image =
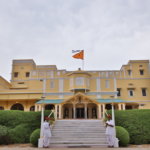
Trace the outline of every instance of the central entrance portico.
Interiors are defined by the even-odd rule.
[[[97,102],[91,99],[84,94],[79,92],[79,93],[76,94],[72,97],[68,99],[63,102],[62,111],[64,120],[65,119],[93,119],[91,118],[96,119],[97,117],[98,110],[97,107]]]

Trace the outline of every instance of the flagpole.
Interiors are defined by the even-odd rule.
[[[81,51],[83,51],[83,55],[82,62],[82,70],[84,70],[84,49]]]
[[[82,59],[82,70],[84,70],[84,59]]]

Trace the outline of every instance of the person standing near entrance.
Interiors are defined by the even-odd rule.
[[[108,147],[114,147],[115,141],[115,131],[114,120],[113,122],[112,118],[110,114],[107,115],[108,120],[106,122],[106,134],[108,142]]]
[[[44,148],[48,148],[50,143],[51,131],[50,125],[48,121],[50,119],[47,117],[45,117],[45,120],[43,124],[43,146]]]

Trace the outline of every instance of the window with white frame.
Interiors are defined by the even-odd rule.
[[[119,88],[117,88],[117,96],[121,96],[121,89]]]
[[[110,84],[109,86],[109,80],[105,80],[105,87],[108,88],[109,88]]]
[[[14,77],[17,78],[19,74],[18,72],[14,72]]]
[[[77,86],[81,86],[84,85],[84,77],[76,77],[75,81],[76,79],[76,84]]]
[[[146,92],[146,88],[142,88],[142,96],[146,96],[147,95]]]
[[[130,97],[134,96],[134,90],[128,90],[128,94]]]
[[[131,76],[132,72],[132,70],[127,70],[129,76]]]
[[[144,75],[144,70],[142,69],[143,70],[139,70],[140,74],[140,75]]]
[[[25,75],[27,77],[31,76],[30,75],[30,72],[26,72]]]

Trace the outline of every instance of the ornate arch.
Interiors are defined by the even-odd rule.
[[[20,110],[24,111],[24,108],[22,104],[18,103],[15,103],[17,104],[13,104],[11,107],[11,110]]]
[[[0,110],[4,110],[4,107],[2,106],[0,106]]]
[[[97,104],[99,103],[94,100],[90,98],[84,94],[80,92],[78,92],[78,93],[71,97],[62,102],[62,104],[70,103],[75,104],[80,103],[78,104],[83,103],[92,103]]]

